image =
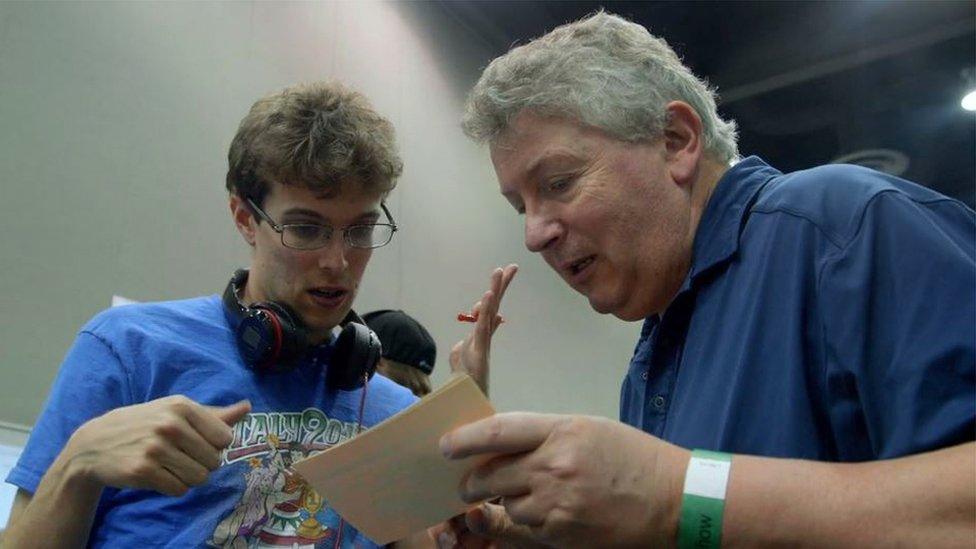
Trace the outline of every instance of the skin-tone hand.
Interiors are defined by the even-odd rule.
[[[456,459],[482,454],[498,456],[469,472],[459,491],[463,500],[473,502],[501,496],[501,505],[484,504],[466,513],[466,526],[471,532],[517,546],[589,547],[596,543],[602,547],[669,547],[674,545],[685,469],[690,456],[688,452],[621,423],[597,417],[514,413],[505,413],[460,427],[441,438],[441,448],[447,458]]]
[[[81,470],[84,477],[94,485],[146,489],[174,496],[183,495],[190,487],[205,483],[209,473],[220,465],[220,453],[232,440],[232,426],[250,410],[250,403],[246,401],[223,407],[205,406],[178,395],[113,410],[82,425],[72,436],[58,459],[74,463]]]
[[[83,547],[88,539],[100,495],[105,486],[154,490],[167,495],[180,496],[193,486],[206,482],[209,472],[220,466],[220,452],[232,442],[232,426],[251,410],[250,402],[244,401],[220,407],[202,405],[182,396],[171,396],[145,403],[116,409],[87,422],[77,429],[43,477],[33,495],[20,489],[15,500],[4,537],[4,547]],[[42,530],[49,533],[44,543],[39,543],[35,533]],[[52,527],[51,516],[60,517]]]
[[[501,318],[498,313],[501,301],[509,284],[519,268],[514,263],[502,268],[494,269],[490,279],[490,288],[472,308],[471,315],[478,317],[474,329],[461,341],[453,346],[450,356],[450,364],[452,372],[465,372],[473,378],[487,396],[489,385],[489,364],[491,339],[495,331],[501,323]]]
[[[473,531],[484,532],[494,531],[487,524],[504,520],[505,512],[503,506],[493,503],[483,503],[464,514],[453,518],[447,522],[428,529],[428,535],[436,542],[438,549],[543,549],[549,546],[530,540],[531,533],[523,527],[512,525],[510,521],[499,524],[498,529],[508,529],[503,539],[491,539],[475,533]],[[475,524],[474,531],[467,524]]]

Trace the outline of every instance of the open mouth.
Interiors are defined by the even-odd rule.
[[[574,262],[568,267],[570,274],[574,276],[580,273],[595,261],[595,256],[591,255]]]
[[[335,299],[340,297],[346,293],[346,291],[341,289],[332,290],[314,289],[309,291],[312,294],[319,297],[323,297],[327,299]]]
[[[330,309],[338,307],[344,303],[349,292],[341,288],[317,288],[309,290],[309,294],[314,302],[320,307]]]

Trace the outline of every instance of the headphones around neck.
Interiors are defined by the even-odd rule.
[[[286,304],[275,302],[258,302],[248,306],[241,302],[241,293],[249,275],[247,269],[239,269],[234,273],[223,294],[223,304],[232,319],[238,349],[243,362],[250,368],[260,373],[278,373],[293,370],[315,346],[310,344],[307,328],[298,314]],[[327,371],[327,388],[349,391],[360,388],[374,374],[382,353],[380,340],[351,309],[341,323],[342,328],[335,340]]]

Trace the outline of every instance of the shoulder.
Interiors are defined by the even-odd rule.
[[[948,209],[964,214],[968,209],[961,203],[927,188],[909,181],[860,166],[833,164],[785,174],[772,178],[753,206],[752,212],[762,214],[779,214],[812,223],[830,240],[839,246],[843,246],[857,234],[867,211],[880,201],[893,201],[902,203],[912,209]]]
[[[219,297],[212,295],[181,300],[123,305],[104,310],[93,317],[82,329],[82,333],[88,333],[112,345],[148,338],[180,338],[212,330],[226,329],[226,322],[223,317]]]
[[[375,374],[370,380],[368,386],[369,395],[368,399],[381,405],[387,415],[392,415],[403,409],[408,407],[419,399],[408,389],[400,385],[380,374]]]

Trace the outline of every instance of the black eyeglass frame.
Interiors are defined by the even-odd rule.
[[[337,230],[342,232],[344,242],[351,247],[359,249],[375,249],[385,246],[391,242],[394,235],[399,229],[384,202],[379,203],[388,223],[359,223],[338,229],[324,225],[313,223],[295,223],[279,224],[274,220],[250,198],[245,198],[246,203],[260,218],[266,221],[273,230],[279,234],[283,246],[293,249],[306,251],[320,249],[328,245],[333,235]],[[328,230],[328,236],[321,245],[313,248],[304,248],[292,246],[285,243],[284,238],[285,229],[289,226],[314,226]],[[390,227],[391,231],[388,241],[375,246],[359,246],[352,242],[348,235],[351,229],[364,226],[374,227],[379,226]]]

